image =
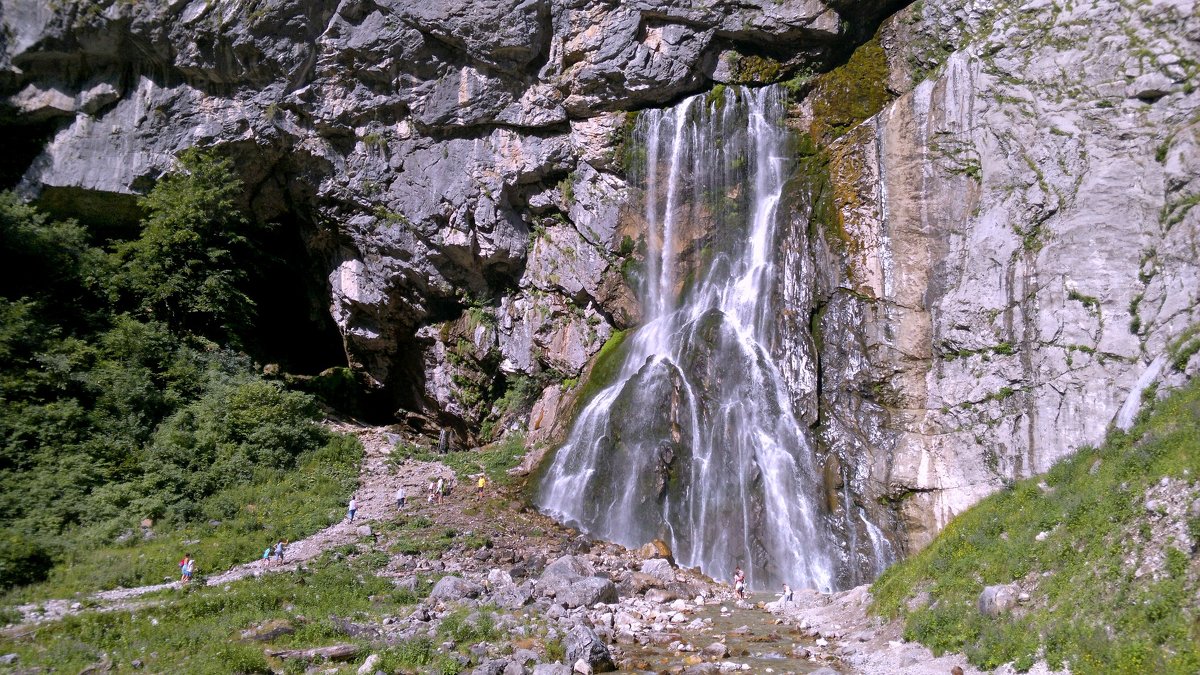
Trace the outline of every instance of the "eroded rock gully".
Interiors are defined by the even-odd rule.
[[[3,174],[20,177],[18,190],[50,209],[86,218],[135,219],[134,202],[187,146],[210,146],[235,159],[248,188],[245,207],[259,220],[285,222],[303,241],[350,364],[403,419],[453,430],[459,444],[474,444],[497,399],[523,377],[538,377],[528,439],[543,444],[564,432],[574,384],[608,338],[642,318],[633,284],[640,254],[639,215],[625,208],[626,170],[639,154],[626,143],[632,110],[668,104],[721,83],[789,81],[795,93],[792,124],[809,135],[828,107],[814,103],[810,76],[842,62],[900,2],[715,2],[547,0],[420,3],[358,0],[146,3],[3,0],[0,71],[5,139],[24,139]],[[1195,374],[1198,271],[1196,72],[1200,27],[1193,2],[1176,0],[1129,5],[1113,0],[1074,3],[925,0],[886,18],[879,33],[892,102],[862,123],[822,139],[810,173],[798,173],[780,240],[783,311],[775,348],[781,364],[811,340],[816,365],[786,373],[797,416],[816,431],[826,510],[852,558],[868,543],[867,520],[880,524],[899,554],[921,547],[956,513],[1016,477],[1044,470],[1057,458],[1131,420],[1143,395]],[[852,561],[839,585],[858,583],[875,571]]]

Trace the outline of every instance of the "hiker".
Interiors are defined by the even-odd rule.
[[[786,582],[783,586],[783,592],[781,595],[782,602],[793,602],[793,591]]]
[[[354,519],[355,514],[357,510],[357,501],[355,496],[352,496],[349,502],[348,507],[348,520],[352,522]]]
[[[263,554],[261,559],[263,567],[269,567],[270,563],[270,559],[272,548],[269,544],[264,550]]]
[[[405,487],[401,486],[396,489],[395,497],[396,505],[397,509],[401,509],[405,506],[406,502],[406,493],[404,488]]]
[[[180,578],[180,583],[185,583],[188,579],[188,567],[190,560],[190,554],[185,554],[178,564],[180,568],[181,577]]]
[[[193,577],[194,567],[194,559],[189,554],[185,556],[186,563],[183,565],[182,578],[183,583],[187,583],[191,581]]]
[[[486,484],[486,478],[484,474],[480,474],[477,484],[477,500],[481,500],[483,497]]]
[[[436,488],[436,503],[440,505],[443,501],[444,494],[445,488],[445,482],[444,478],[439,476],[437,481]]]
[[[284,540],[279,540],[275,546],[274,553],[276,561],[282,565],[284,556],[284,551],[286,547],[286,544]]]
[[[435,492],[436,484],[434,478],[431,476],[429,480],[428,487],[428,495],[427,499],[428,503],[433,503],[435,500]]]
[[[740,567],[736,567],[733,579],[733,584],[735,593],[739,599],[745,599],[745,574]]]

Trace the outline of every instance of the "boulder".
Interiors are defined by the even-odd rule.
[[[564,590],[557,594],[556,599],[570,608],[581,607],[589,607],[599,602],[606,603],[616,603],[618,599],[616,588],[611,580],[601,577],[587,577],[571,584]]]
[[[615,670],[615,665],[608,649],[592,629],[583,625],[577,625],[567,633],[564,642],[566,662],[575,664],[581,661],[588,665],[595,672],[610,672]]]
[[[477,598],[482,589],[476,584],[456,576],[450,575],[440,579],[431,592],[429,597],[430,601],[453,602],[461,601],[465,598]]]
[[[670,562],[664,558],[654,558],[643,562],[640,572],[664,583],[669,583],[674,581],[675,577],[675,572]]]
[[[977,603],[978,611],[985,616],[994,617],[1009,611],[1018,602],[1018,590],[1015,584],[986,586],[979,596]]]
[[[557,663],[539,664],[533,667],[532,675],[571,675],[572,668],[563,664]]]

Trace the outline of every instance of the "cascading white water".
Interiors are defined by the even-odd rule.
[[[544,511],[597,536],[634,547],[659,537],[669,543],[679,564],[699,567],[715,578],[729,578],[737,565],[745,568],[751,587],[772,588],[782,583],[831,591],[834,584],[836,549],[817,507],[818,486],[807,432],[797,423],[788,391],[768,348],[773,318],[779,308],[772,306],[777,212],[788,170],[783,98],[776,88],[726,90],[722,101],[693,96],[670,109],[642,112],[635,135],[646,156],[640,183],[644,189],[648,244],[643,289],[648,321],[622,344],[624,360],[615,378],[583,407],[568,438],[542,476],[536,503]]]

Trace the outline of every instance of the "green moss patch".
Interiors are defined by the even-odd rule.
[[[844,135],[849,129],[879,112],[894,98],[887,90],[888,68],[885,54],[878,33],[873,39],[860,46],[846,63],[818,77],[811,96],[814,121],[812,131],[814,138],[827,142]]]

